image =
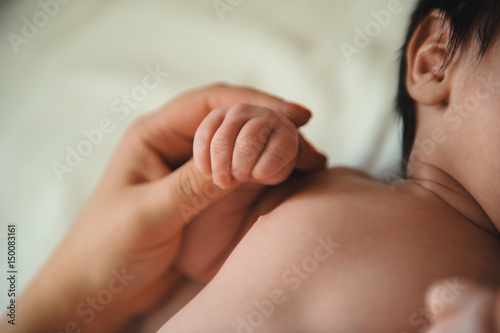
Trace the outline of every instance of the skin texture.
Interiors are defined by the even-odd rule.
[[[500,208],[497,201],[500,196],[500,111],[500,64],[498,57],[500,46],[498,39],[479,64],[472,51],[477,47],[477,40],[472,40],[463,53],[458,57],[443,71],[438,71],[448,36],[446,29],[441,36],[437,27],[443,22],[436,12],[426,20],[416,33],[410,46],[412,51],[408,60],[412,67],[407,80],[407,85],[411,95],[418,103],[418,126],[415,152],[410,156],[409,175],[417,183],[440,195],[461,214],[482,229],[498,237],[498,230],[500,226]],[[435,317],[430,333],[487,333],[500,332],[500,296],[490,288],[472,285],[465,295],[446,305],[440,314]],[[424,153],[423,141],[434,142],[437,148],[433,153]],[[428,304],[436,297],[435,289],[430,291],[427,297]]]
[[[417,142],[408,167],[409,179],[390,186],[380,184],[363,173],[347,169],[333,169],[291,178],[276,188],[264,188],[258,184],[237,185],[239,171],[233,169],[234,154],[219,156],[223,172],[231,156],[231,175],[235,183],[216,180],[225,189],[208,196],[203,189],[214,185],[210,177],[198,171],[193,161],[189,161],[195,130],[211,110],[238,103],[240,108],[264,107],[296,120],[292,114],[303,114],[304,122],[310,117],[299,108],[252,91],[217,87],[180,98],[167,107],[168,111],[138,122],[124,139],[95,193],[68,237],[22,298],[24,322],[19,331],[61,330],[69,320],[80,320],[73,311],[82,300],[108,287],[112,270],[124,267],[134,279],[85,329],[90,332],[117,331],[135,316],[147,311],[170,291],[176,288],[183,275],[197,281],[208,282],[205,288],[166,323],[160,332],[420,332],[429,328],[425,316],[436,311],[436,292],[425,299],[426,290],[437,281],[445,279],[445,292],[437,292],[441,313],[435,313],[431,330],[446,329],[445,320],[460,320],[460,311],[450,311],[462,298],[464,307],[475,306],[479,325],[463,326],[471,332],[489,332],[495,329],[496,301],[488,289],[477,289],[455,277],[461,277],[492,288],[500,284],[499,206],[500,122],[498,88],[477,97],[482,77],[492,81],[491,87],[497,87],[500,65],[494,56],[498,46],[476,67],[472,67],[466,53],[440,72],[447,36],[440,37],[440,17],[433,15],[423,23],[410,46],[407,87],[417,104],[418,114]],[[303,150],[298,136],[299,159],[325,161],[312,151]],[[212,140],[202,140],[201,156],[210,151],[210,173],[213,167]],[[463,113],[466,96],[476,96],[479,107]],[[256,180],[269,178],[246,170],[243,175]],[[434,149],[417,148],[425,140],[434,140]],[[195,203],[196,208],[183,213],[178,207]],[[202,157],[200,167],[208,167],[207,158]],[[223,119],[233,117],[227,108]],[[226,142],[238,142],[232,135]],[[56,280],[53,275],[66,272]],[[241,121],[247,125],[254,118]],[[191,223],[185,227],[186,215]]]
[[[407,88],[417,105],[417,137],[408,167],[408,179],[388,188],[353,170],[335,169],[289,181],[279,189],[264,194],[249,219],[252,226],[207,287],[165,325],[159,332],[418,332],[429,329],[431,333],[458,332],[498,332],[498,297],[490,290],[500,284],[500,243],[498,239],[500,223],[500,130],[500,63],[496,56],[500,50],[500,42],[496,43],[480,63],[474,57],[475,40],[447,68],[442,69],[449,35],[440,16],[434,13],[423,22],[409,45]],[[319,240],[331,239],[334,250],[330,257],[319,260],[315,255]],[[445,290],[437,293],[432,288],[425,304],[426,289],[441,279]],[[458,277],[487,286],[482,288],[463,282]],[[426,316],[434,321],[430,328]]]
[[[215,184],[222,188],[229,187],[234,180],[240,183],[245,183],[249,182],[273,185],[281,183],[288,178],[296,164],[299,142],[298,132],[294,123],[285,116],[268,108],[239,104],[214,110],[205,118],[196,132],[193,147],[193,157],[197,167],[200,171],[212,177]]]
[[[500,258],[500,245],[496,239],[464,218],[433,193],[414,183],[403,182],[392,188],[380,184],[365,175],[346,169],[332,169],[306,177],[289,181],[279,189],[269,192],[255,213],[266,212],[271,201],[282,200],[281,204],[254,224],[207,287],[165,325],[160,332],[227,332],[248,331],[241,327],[242,320],[248,323],[261,304],[268,303],[273,297],[273,290],[277,290],[285,300],[277,303],[265,320],[252,328],[259,332],[418,332],[427,327],[424,316],[418,312],[424,307],[424,292],[435,280],[461,276],[490,285],[500,282],[500,271],[495,264]],[[321,241],[333,243],[330,257],[323,250],[319,257],[314,255]]]
[[[92,196],[62,243],[17,301],[18,308],[16,326],[8,325],[4,319],[0,324],[1,332],[118,332],[139,316],[149,311],[178,286],[189,272],[183,272],[181,256],[187,251],[183,246],[188,243],[191,234],[197,234],[203,224],[195,223],[194,218],[204,219],[203,209],[211,204],[211,214],[226,215],[225,207],[231,206],[231,200],[236,201],[242,211],[248,210],[256,193],[261,193],[263,185],[254,184],[249,188],[236,182],[224,190],[217,187],[209,177],[199,172],[191,158],[194,133],[209,112],[222,106],[242,103],[268,108],[292,121],[298,127],[306,123],[312,115],[308,111],[277,98],[251,89],[218,85],[214,85],[186,93],[171,101],[157,112],[138,120],[128,131],[120,143]],[[228,253],[239,236],[239,228],[224,228],[230,220],[222,218],[212,222],[212,232],[222,237],[205,240],[205,246],[213,252],[204,254],[205,263],[189,266],[195,278],[203,278],[207,268],[215,267],[220,254]],[[299,151],[295,161],[306,170],[321,168],[326,158],[307,147],[294,128]],[[230,192],[232,197],[224,199]]]

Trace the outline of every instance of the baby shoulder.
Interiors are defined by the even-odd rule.
[[[336,167],[312,173],[294,180],[295,184],[293,184],[296,190],[295,192],[297,196],[302,196],[323,195],[330,199],[347,197],[351,198],[353,196],[361,198],[361,195],[370,192],[382,192],[388,189],[388,186],[384,185],[373,178],[368,174],[362,171],[349,168]]]

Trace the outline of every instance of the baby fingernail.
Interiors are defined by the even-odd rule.
[[[231,178],[229,174],[225,173],[218,173],[214,178],[214,184],[223,189],[227,187],[230,183],[231,182]]]

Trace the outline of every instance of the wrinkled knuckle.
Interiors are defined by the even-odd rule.
[[[267,172],[262,169],[258,168],[259,169],[254,169],[252,172],[251,177],[257,181],[261,182],[265,182],[270,176]]]
[[[231,115],[240,115],[244,114],[248,112],[249,108],[251,108],[251,105],[244,103],[238,103],[230,106],[228,113]]]
[[[259,130],[255,136],[254,140],[256,140],[260,145],[264,145],[268,142],[269,138],[273,131],[271,126],[269,127],[264,127]]]
[[[273,118],[273,129],[277,131],[279,130],[296,131],[296,128],[292,121],[284,116],[280,116],[282,117],[277,117]]]
[[[240,138],[236,141],[234,150],[237,155],[242,157],[243,158],[249,158],[253,157],[261,151],[263,146],[258,138],[248,137],[244,137],[246,138]]]
[[[211,143],[211,154],[215,156],[224,157],[226,157],[228,154],[232,149],[232,144],[228,141],[226,139],[220,138],[214,138]]]
[[[241,168],[235,167],[237,168],[233,168],[232,173],[233,178],[240,183],[244,183],[249,181],[251,178],[249,172],[248,172]]]
[[[282,164],[286,164],[290,162],[294,159],[298,152],[298,147],[296,144],[288,143],[283,144],[270,147],[268,153],[275,163]]]
[[[246,159],[239,158],[232,160],[231,167],[231,173],[234,178],[238,181],[241,182],[250,179],[250,173],[252,165],[250,165],[250,160]]]
[[[197,132],[193,143],[194,148],[200,149],[204,149],[208,146],[210,142],[210,138],[206,133],[200,132],[198,134]]]

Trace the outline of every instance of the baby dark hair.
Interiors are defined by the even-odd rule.
[[[450,24],[450,36],[441,70],[443,70],[468,43],[475,38],[478,42],[479,47],[476,54],[478,62],[483,57],[495,40],[500,30],[500,0],[420,0],[417,4],[412,16],[405,42],[401,52],[399,85],[396,104],[398,113],[403,119],[403,152],[402,171],[406,176],[406,168],[415,139],[416,129],[416,110],[415,103],[408,93],[406,85],[407,67],[407,49],[413,35],[419,26],[430,13],[437,9]]]

